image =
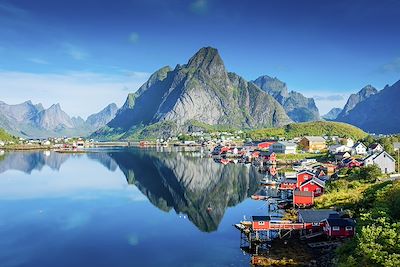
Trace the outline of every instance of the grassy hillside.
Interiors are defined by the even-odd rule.
[[[0,128],[0,140],[3,141],[14,141],[15,139],[15,137],[14,137],[9,134],[4,130]]]
[[[348,137],[357,140],[364,138],[368,135],[365,132],[358,128],[348,124],[342,123],[334,122],[316,121],[318,122],[295,123],[287,125],[283,127],[277,128],[271,128],[255,130],[249,132],[249,137],[255,140],[261,140],[270,138],[275,137],[283,137],[289,139],[296,137],[311,135],[312,136],[331,136]]]

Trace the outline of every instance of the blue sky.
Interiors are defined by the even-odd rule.
[[[308,96],[315,96],[322,113],[334,106],[342,106],[349,94],[370,83],[379,89],[400,79],[400,30],[398,19],[400,15],[400,0],[354,0],[350,1],[282,0],[249,1],[193,0],[100,1],[0,0],[0,100],[10,103],[17,103],[28,99],[48,105],[58,101],[68,113],[85,117],[111,102],[122,104],[128,92],[136,90],[152,72],[163,66],[186,63],[189,57],[204,45],[218,48],[228,70],[233,71],[250,80],[264,74],[277,77],[288,84],[289,89],[300,91]]]

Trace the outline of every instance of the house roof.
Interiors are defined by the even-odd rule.
[[[355,222],[351,219],[347,218],[343,218],[331,217],[325,220],[328,222],[329,226],[337,226],[341,227],[350,226],[355,226]]]
[[[360,145],[361,145],[366,148],[367,148],[366,145],[365,145],[361,142],[356,142],[358,143],[354,144],[353,148],[355,148],[359,146]]]
[[[320,178],[313,177],[313,178],[304,182],[299,186],[302,187],[307,184],[311,182],[313,182],[317,184],[322,187],[325,187],[325,182],[319,179]]]
[[[292,142],[284,141],[280,141],[278,142],[277,142],[271,145],[277,144],[281,144],[287,147],[290,146],[295,147],[298,145]]]
[[[375,149],[379,146],[382,146],[378,143],[375,143],[369,146],[370,149]]]
[[[308,141],[313,142],[324,142],[326,141],[323,137],[319,136],[304,136],[304,139],[305,137]]]
[[[374,159],[383,154],[387,154],[385,155],[390,158],[392,161],[396,161],[390,154],[385,151],[383,151],[377,154],[376,155],[374,158]]]
[[[296,174],[299,175],[297,174],[308,173],[312,175],[315,175],[314,172],[313,172],[310,170],[304,169],[300,171]]]
[[[298,211],[299,219],[301,218],[302,221],[308,223],[318,223],[325,219],[329,218],[329,215],[332,214],[339,214],[339,213],[333,210],[327,209],[323,210],[300,210]]]
[[[252,220],[255,221],[268,221],[270,220],[270,216],[252,216]]]
[[[389,157],[392,161],[396,161],[390,154],[385,151],[383,151],[381,152],[376,154],[372,154],[363,159],[363,161],[365,161],[370,158],[373,160],[379,156],[383,154],[384,154]]]

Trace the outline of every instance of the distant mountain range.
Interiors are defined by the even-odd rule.
[[[209,47],[201,48],[185,65],[177,65],[174,70],[168,66],[162,68],[155,72],[143,86],[135,93],[129,94],[124,105],[117,113],[116,117],[104,127],[95,132],[92,136],[99,139],[126,138],[149,136],[162,136],[180,132],[185,132],[191,129],[201,129],[207,126],[220,125],[238,129],[282,126],[295,121],[319,120],[319,113],[313,99],[309,99],[296,92],[288,93],[285,83],[264,75],[251,83],[238,75],[227,71],[217,49]]]
[[[400,95],[400,81],[398,81],[391,86],[387,85],[383,90],[377,91],[374,87],[370,86],[365,87],[356,94],[351,95],[343,111],[338,115],[337,121],[345,122],[359,127],[367,132],[381,134],[391,134],[400,133],[400,107],[399,103]]]
[[[88,135],[92,132],[108,123],[115,115],[118,108],[115,104],[111,104],[101,111],[88,117],[86,121],[79,117],[71,117],[61,109],[60,104],[55,104],[47,109],[43,108],[42,104],[38,104],[34,105],[30,100],[23,103],[14,105],[10,105],[0,101],[0,127],[12,134],[23,137],[38,138],[56,136],[81,136]]]
[[[400,87],[398,82],[379,91],[369,84],[356,93],[351,95],[343,109],[335,108],[321,118],[313,98],[308,98],[298,92],[288,90],[287,85],[279,79],[264,75],[252,81],[247,81],[239,75],[227,71],[217,49],[210,47],[203,47],[185,63],[174,68],[167,66],[158,70],[134,93],[128,94],[126,101],[119,110],[115,104],[109,105],[101,111],[90,116],[85,120],[80,117],[71,117],[61,109],[58,103],[46,109],[40,104],[34,104],[30,101],[15,105],[9,105],[0,101],[0,127],[12,134],[26,137],[73,136],[86,136],[91,134],[91,137],[101,140],[116,139],[133,139],[166,137],[183,132],[216,129],[252,129],[278,127],[295,122],[319,121],[323,119],[344,122],[355,125],[368,132],[379,133],[400,133],[399,108],[398,102]]]
[[[302,122],[315,121],[320,120],[319,110],[316,106],[313,98],[308,98],[304,96],[300,93],[293,91],[289,92],[287,87],[285,83],[276,78],[272,78],[269,76],[265,75],[258,78],[252,82],[260,88],[275,98],[284,108],[289,117],[295,122]]]
[[[335,120],[342,111],[344,109],[340,108],[332,108],[329,112],[322,116],[323,119],[328,120]]]

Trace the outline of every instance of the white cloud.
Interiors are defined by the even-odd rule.
[[[22,72],[18,72],[0,71],[0,100],[10,104],[14,104],[23,102],[27,100],[31,100],[35,103],[41,103],[48,108],[51,104],[60,103],[63,109],[71,116],[83,116],[84,118],[91,114],[99,111],[107,105],[114,102],[120,107],[125,100],[127,95],[127,91],[134,92],[147,80],[150,74],[142,72],[129,72],[129,74],[105,74],[89,72],[73,72],[58,74],[45,73],[41,74]]]
[[[87,58],[88,58],[89,54],[82,49],[76,46],[69,43],[64,43],[63,46],[65,53],[71,57],[76,60],[83,60]]]
[[[316,105],[320,111],[320,115],[323,115],[327,113],[333,108],[343,108],[350,94],[351,93],[342,93],[338,94],[337,91],[331,90],[316,90],[314,91],[302,92],[305,96],[314,98]]]

